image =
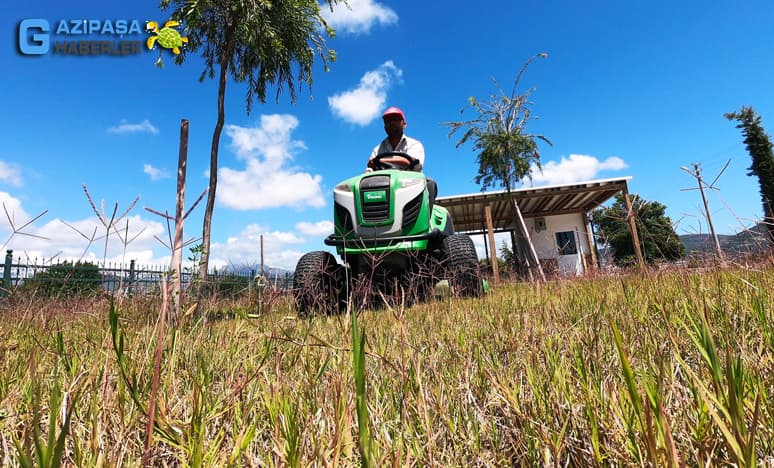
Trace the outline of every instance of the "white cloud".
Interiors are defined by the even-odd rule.
[[[143,172],[148,175],[154,181],[162,179],[169,178],[170,176],[169,172],[155,167],[149,164],[144,164]]]
[[[296,248],[305,241],[292,232],[270,231],[267,227],[254,224],[246,226],[238,235],[230,237],[225,243],[212,242],[211,251],[210,266],[219,268],[232,266],[237,267],[250,267],[260,269],[260,238],[263,234],[264,256],[264,262],[265,266],[290,270],[294,269],[298,259],[303,253]],[[240,264],[235,264],[233,259],[239,259]]]
[[[11,249],[15,258],[20,258],[24,263],[41,265],[64,260],[79,260],[97,263],[121,264],[127,269],[131,260],[135,260],[138,269],[146,267],[163,268],[169,265],[171,254],[156,238],[167,240],[168,235],[162,222],[139,215],[131,215],[116,225],[119,235],[112,229],[109,236],[105,255],[105,228],[95,216],[75,220],[49,219],[46,215],[23,230],[26,235],[11,235],[10,227],[4,214],[0,218],[0,245],[6,244],[5,249]],[[307,249],[303,245],[308,241],[298,233],[273,230],[265,226],[250,224],[224,242],[212,242],[211,249],[210,267],[215,268],[252,266],[260,268],[260,236],[264,236],[264,260],[266,266],[293,270],[298,260]],[[0,192],[0,202],[5,204],[17,227],[32,219],[24,211],[19,200],[4,192]],[[321,230],[326,221],[305,224]],[[188,245],[183,254],[184,268],[190,255]],[[304,233],[311,235],[311,228]],[[121,237],[128,237],[127,244]]]
[[[322,236],[327,235],[332,233],[334,229],[334,224],[330,221],[326,220],[324,221],[320,221],[316,223],[302,222],[297,223],[295,226],[301,233],[305,235],[316,236]]]
[[[554,161],[550,161],[542,165],[542,173],[534,166],[532,167],[533,175],[532,183],[535,185],[543,185],[566,184],[590,180],[596,178],[598,173],[602,171],[616,171],[624,169],[628,167],[624,160],[618,157],[613,156],[601,161],[594,156],[575,154],[571,154],[568,158],[562,157],[559,162]],[[525,179],[525,184],[530,182]]]
[[[18,228],[30,220],[30,216],[22,209],[20,200],[10,195],[9,193],[0,191],[0,233],[9,236],[12,231],[8,218],[9,215],[15,227]],[[5,242],[5,237],[0,242]]]
[[[0,182],[4,182],[10,184],[11,186],[18,187],[22,186],[23,184],[21,176],[21,170],[15,165],[0,161]]]
[[[154,259],[153,250],[161,245],[154,237],[166,238],[164,226],[160,222],[145,219],[138,215],[134,215],[120,221],[115,225],[121,236],[112,229],[107,238],[107,251],[105,251],[105,227],[93,216],[85,219],[65,221],[57,218],[46,222],[46,217],[24,229],[24,233],[30,235],[17,235],[10,239],[7,248],[14,250],[14,255],[41,261],[53,258],[61,260],[80,260],[100,262],[104,259],[109,262],[128,262],[133,259],[140,263],[160,263],[161,259]]]
[[[232,140],[231,145],[239,158],[247,163],[243,171],[224,167],[219,170],[218,202],[227,207],[239,210],[247,210],[287,206],[299,208],[307,206],[320,208],[326,205],[321,189],[322,176],[303,172],[299,168],[291,166],[294,152],[305,147],[302,141],[292,140],[291,133],[298,125],[298,120],[292,115],[262,115],[259,127],[247,128],[232,125],[226,126],[226,133]]]
[[[396,67],[391,60],[382,64],[375,70],[367,72],[361,79],[358,87],[335,95],[328,98],[328,102],[333,114],[348,122],[363,126],[367,125],[379,116],[385,105],[387,98],[387,93],[393,82],[402,78],[402,70]]]
[[[349,0],[346,4],[343,2],[334,7],[333,12],[325,6],[322,7],[323,11],[322,13],[328,24],[338,32],[357,34],[367,34],[376,23],[385,26],[397,23],[398,19],[398,15],[392,9],[372,0]]]
[[[145,133],[158,134],[159,130],[148,121],[150,120],[146,119],[139,123],[129,123],[125,120],[121,120],[120,124],[116,126],[110,127],[107,129],[108,133],[120,134],[139,133]]]
[[[292,159],[292,152],[296,150],[307,149],[303,142],[291,139],[291,133],[298,126],[299,122],[297,118],[291,115],[283,114],[261,115],[260,128],[246,128],[233,125],[226,126],[226,134],[232,138],[231,146],[240,158],[248,161],[254,159],[256,155],[261,155],[267,160],[281,164],[288,159]]]
[[[88,261],[94,263],[122,264],[128,268],[130,260],[136,260],[139,269],[144,265],[168,265],[170,256],[159,258],[154,256],[153,249],[158,243],[153,236],[164,238],[164,227],[158,222],[149,221],[138,216],[128,217],[128,243],[123,242],[113,230],[108,237],[107,254],[105,254],[105,230],[95,217],[65,222],[60,219],[47,220],[45,215],[13,236],[4,213],[0,219],[0,244],[6,249],[12,250],[14,258],[29,265],[46,265],[62,261]],[[31,220],[21,207],[18,200],[0,191],[0,199],[13,217],[17,228]],[[125,236],[127,218],[116,226]]]
[[[105,228],[95,216],[72,220],[51,219],[46,215],[23,229],[24,235],[14,235],[4,214],[0,209],[0,246],[13,250],[14,258],[19,258],[25,263],[42,265],[65,260],[123,265],[126,269],[132,259],[138,267],[166,268],[170,262],[171,252],[158,239],[167,241],[169,236],[160,218],[131,215],[117,223],[108,235],[107,250],[105,254]],[[264,237],[264,260],[266,266],[293,270],[299,258],[307,251],[305,235],[315,236],[325,228],[327,221],[314,223],[298,223],[296,232],[272,230],[266,226],[251,224],[222,242],[213,241],[211,247],[210,268],[260,266],[260,236]],[[0,204],[4,203],[17,228],[33,219],[23,210],[20,201],[7,193],[0,191]],[[184,268],[188,266],[190,245],[185,247],[183,256]],[[322,247],[322,233],[314,242]],[[325,234],[330,233],[334,228],[329,224],[330,228]]]

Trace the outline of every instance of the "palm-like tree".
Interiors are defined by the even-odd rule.
[[[331,39],[335,34],[322,17],[320,3],[316,0],[162,0],[160,6],[162,10],[172,9],[172,18],[183,22],[188,40],[188,49],[175,58],[181,64],[188,52],[200,52],[205,65],[199,81],[218,76],[217,119],[211,142],[209,188],[203,223],[201,256],[199,276],[205,280],[209,261],[212,217],[217,186],[219,143],[225,120],[225,94],[228,77],[247,84],[246,98],[246,111],[250,113],[254,101],[266,102],[267,87],[276,86],[275,99],[279,100],[280,92],[287,88],[292,102],[296,101],[296,83],[312,86],[312,69],[316,56],[321,59],[327,72],[327,63],[335,60],[335,52],[326,46],[326,36]],[[340,0],[325,0],[331,9]]]
[[[450,129],[449,137],[463,129],[462,137],[456,143],[457,148],[469,141],[473,141],[473,149],[479,152],[477,156],[478,172],[475,181],[485,190],[492,187],[502,186],[509,192],[517,183],[525,178],[531,179],[533,164],[536,168],[541,169],[538,140],[552,144],[544,135],[526,133],[526,124],[532,117],[532,103],[529,99],[534,87],[521,94],[517,94],[518,85],[526,69],[534,59],[548,57],[544,52],[533,56],[523,65],[514,83],[511,93],[507,94],[494,79],[498,92],[491,95],[489,100],[482,103],[473,97],[469,97],[470,107],[478,114],[474,119],[445,123]]]
[[[527,133],[526,125],[532,117],[532,103],[529,97],[536,88],[532,87],[522,94],[517,93],[518,86],[523,75],[530,63],[537,58],[546,58],[548,54],[540,53],[529,58],[521,68],[514,82],[511,93],[507,94],[495,79],[497,92],[491,95],[488,101],[480,102],[473,97],[468,98],[470,106],[478,115],[470,120],[448,122],[444,124],[450,128],[449,138],[459,131],[465,130],[456,144],[457,148],[469,141],[473,141],[473,149],[477,151],[478,172],[475,179],[484,192],[487,188],[500,186],[505,188],[516,219],[521,222],[517,227],[529,244],[529,251],[526,255],[528,265],[536,268],[541,278],[545,278],[525,227],[517,204],[511,193],[511,189],[525,178],[531,179],[533,166],[540,170],[541,166],[538,145],[539,140],[551,145],[550,141],[543,135]],[[511,236],[515,253],[517,246],[515,237],[512,231]]]

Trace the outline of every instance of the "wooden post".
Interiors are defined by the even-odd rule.
[[[499,266],[496,252],[493,228],[491,209],[491,205],[485,205],[485,213],[487,228],[489,242],[491,246],[490,253],[490,259],[492,266],[494,284],[498,284],[500,281],[499,270]]]
[[[592,263],[591,267],[593,270],[597,270],[598,263],[596,251],[596,243],[591,226],[591,221],[586,211],[582,215],[586,221],[585,226],[589,249]]]
[[[635,253],[640,267],[644,269],[645,265],[637,228],[630,198],[627,186],[623,190],[625,203],[627,208],[627,219]]]
[[[698,181],[700,193],[702,198],[708,223],[713,241],[714,252],[719,260],[723,260],[723,253],[720,245],[718,236],[717,236],[706,196],[703,187],[703,181],[701,175],[701,171],[698,163],[694,163],[695,176]]]
[[[527,255],[529,263],[529,271],[536,267],[541,281],[545,282],[546,280],[543,270],[533,244],[530,237],[523,217],[518,204],[517,200],[513,199],[512,202],[516,216],[517,226],[520,230],[521,237],[525,238],[529,248]]]
[[[261,277],[265,276],[264,255],[264,237],[262,233],[260,236],[260,251],[261,273]]]
[[[575,237],[576,243],[576,252],[578,256],[583,269],[584,274],[588,269],[586,258],[582,253],[582,249],[580,247],[580,240],[579,235],[576,228],[573,232]],[[578,274],[576,271],[576,275]]]
[[[489,236],[485,235],[483,237],[484,240],[485,256],[488,260],[490,258],[489,249],[489,244],[488,237]]]
[[[186,176],[188,143],[189,121],[182,118],[180,126],[180,138],[177,183],[177,198],[175,216],[175,234],[172,249],[171,271],[172,277],[172,281],[170,293],[173,305],[170,311],[170,323],[176,324],[180,314],[181,300],[180,296],[181,292],[182,268],[183,235],[184,213],[185,187]]]
[[[133,293],[134,284],[136,277],[136,262],[133,258],[130,262],[129,273],[127,288],[127,293],[130,297]]]

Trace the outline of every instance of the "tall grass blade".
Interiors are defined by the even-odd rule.
[[[368,468],[373,467],[371,448],[371,438],[369,424],[369,416],[366,395],[365,358],[366,336],[365,330],[360,328],[358,322],[357,313],[351,313],[352,321],[352,326],[351,330],[352,336],[353,369],[356,391],[356,410],[358,426],[359,440],[359,445],[361,460],[361,466]]]

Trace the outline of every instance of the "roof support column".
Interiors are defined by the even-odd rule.
[[[484,241],[485,256],[488,260],[490,258],[489,249],[489,243],[486,235],[483,235]]]
[[[591,258],[591,269],[596,270],[598,266],[598,262],[596,248],[596,243],[591,226],[591,220],[588,212],[584,212],[582,215],[586,221],[585,224],[586,233],[588,241],[588,245]]]
[[[494,284],[498,284],[500,281],[498,259],[497,259],[495,242],[493,228],[491,205],[487,204],[485,207],[485,214],[488,238],[491,247],[490,252],[490,260],[492,267]]]
[[[518,236],[528,244],[528,248],[526,253],[529,269],[536,268],[541,281],[545,282],[546,280],[543,270],[533,244],[530,237],[523,217],[517,201],[514,197],[511,199],[516,219],[516,228],[520,231]]]

